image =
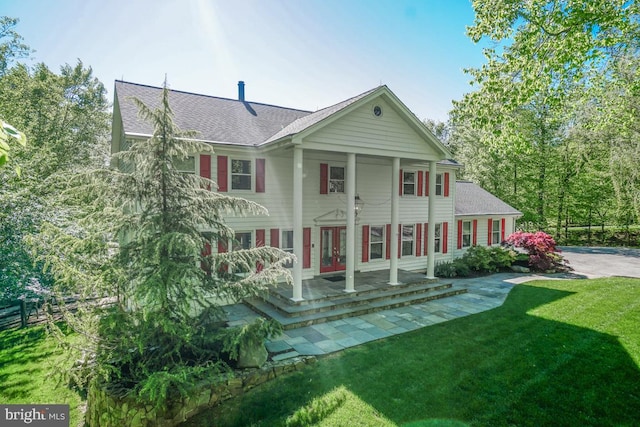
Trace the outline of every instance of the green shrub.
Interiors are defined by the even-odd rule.
[[[471,270],[478,272],[496,272],[511,265],[515,259],[516,255],[514,251],[505,249],[499,246],[493,247],[473,246],[468,249],[461,259]]]
[[[436,265],[434,274],[438,277],[448,278],[469,276],[471,272],[478,273],[491,273],[499,271],[512,265],[516,258],[516,252],[500,247],[492,247],[474,246],[469,248],[465,254],[460,258],[450,261],[443,262]]]

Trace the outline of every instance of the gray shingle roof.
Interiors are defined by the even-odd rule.
[[[263,104],[196,94],[192,93],[170,90],[169,98],[171,107],[174,113],[176,124],[183,130],[196,130],[198,134],[196,138],[206,141],[249,146],[259,145],[298,119],[312,114],[312,112]],[[152,126],[139,118],[137,108],[130,97],[136,97],[153,109],[159,106],[162,88],[126,82],[117,80],[115,84],[115,94],[120,108],[125,134],[151,135],[153,131]]]
[[[456,181],[455,216],[474,215],[522,215],[522,213],[501,200],[476,184],[468,181]]]

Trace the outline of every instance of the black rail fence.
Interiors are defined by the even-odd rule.
[[[111,298],[97,298],[85,299],[81,301],[76,297],[65,297],[61,305],[57,298],[27,298],[13,301],[7,304],[0,305],[0,330],[19,327],[25,327],[46,322],[49,316],[56,320],[62,319],[63,315],[61,306],[64,305],[65,309],[73,312],[77,310],[79,304],[111,304],[115,301]]]

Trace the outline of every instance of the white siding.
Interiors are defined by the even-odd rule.
[[[291,229],[293,224],[292,213],[293,200],[292,167],[292,155],[289,151],[253,156],[266,158],[265,167],[265,193],[255,193],[255,191],[237,191],[229,190],[227,194],[252,200],[266,207],[270,216],[254,216],[243,218],[228,216],[227,223],[238,232],[265,228],[266,243],[270,244],[270,228]],[[399,191],[391,188],[391,160],[361,156],[357,156],[356,173],[356,192],[364,203],[356,224],[356,270],[362,271],[389,268],[389,260],[362,262],[362,225],[385,225],[391,222],[391,191]],[[326,163],[333,166],[346,166],[346,154],[340,154],[305,150],[304,156],[303,209],[303,225],[311,228],[311,268],[303,270],[305,278],[320,274],[319,268],[320,248],[320,226],[345,225],[347,221],[338,219],[336,223],[313,220],[339,210],[346,211],[346,194],[320,194],[320,163]],[[436,202],[436,222],[449,222],[449,241],[453,231],[453,211],[455,180],[454,170],[449,169],[450,177],[450,197],[400,196],[400,224],[428,223],[428,204],[430,199]],[[400,259],[399,268],[413,270],[426,269],[426,257],[423,253],[421,257],[407,256]],[[217,176],[217,160],[213,154],[211,177],[215,180]],[[436,260],[450,257],[452,248],[449,242],[449,254],[436,254]],[[217,149],[216,154],[234,158],[233,153]],[[421,245],[424,245],[424,228]],[[429,168],[425,166],[419,169],[425,171]],[[404,167],[403,170],[419,170]]]
[[[361,106],[347,115],[336,120],[303,139],[303,146],[307,149],[317,149],[338,152],[353,152],[373,155],[394,156],[410,159],[428,159],[439,160],[443,157],[400,115],[393,109],[392,105],[379,98],[369,103]],[[383,108],[383,115],[377,118],[373,113],[373,108],[376,104]]]

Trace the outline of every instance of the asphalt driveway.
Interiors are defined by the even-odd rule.
[[[560,247],[563,256],[569,261],[569,265],[573,268],[575,273],[582,274],[588,277],[623,276],[640,278],[640,249],[618,248],[592,247]]]

